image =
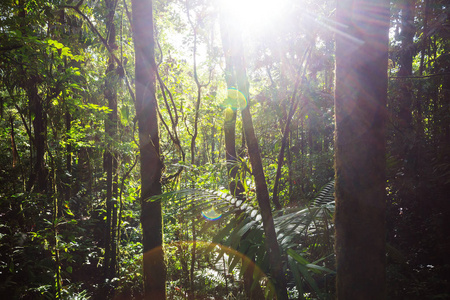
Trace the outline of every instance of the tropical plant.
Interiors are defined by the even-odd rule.
[[[275,292],[271,280],[273,279],[265,245],[264,233],[262,225],[262,218],[253,199],[240,200],[224,192],[204,189],[184,189],[152,197],[146,201],[162,200],[166,208],[165,215],[183,215],[179,220],[190,220],[202,229],[198,230],[197,238],[202,235],[208,245],[205,249],[213,262],[210,266],[210,270],[214,270],[222,274],[224,270],[218,267],[222,258],[226,255],[228,264],[228,273],[232,274],[238,269],[242,275],[250,264],[256,264],[253,275],[257,283],[265,282],[266,297],[270,298]],[[275,212],[273,217],[278,241],[283,254],[283,269],[288,276],[290,288],[296,288],[299,294],[300,299],[306,299],[307,294],[319,299],[325,299],[328,287],[321,284],[332,274],[333,262],[333,229],[332,217],[334,210],[334,182],[329,182],[320,192],[311,204],[305,207],[296,207],[283,209]],[[202,276],[213,273],[213,271],[203,271]],[[246,258],[241,264],[242,257]]]

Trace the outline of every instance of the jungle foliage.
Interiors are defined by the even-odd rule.
[[[167,299],[299,299],[334,299],[336,275],[334,216],[335,150],[335,39],[341,27],[336,22],[336,1],[260,1],[247,11],[243,1],[195,0],[148,1],[153,5],[154,67],[154,91],[157,118],[150,120],[160,145],[155,145],[155,133],[141,131],[146,114],[141,113],[135,62],[137,55],[131,0],[2,0],[0,6],[0,299],[142,299],[144,294],[143,249],[142,207],[162,208],[162,249]],[[386,115],[386,271],[388,299],[445,299],[450,297],[450,243],[448,237],[450,222],[450,8],[446,0],[395,0],[390,2],[389,55]],[[156,164],[161,172],[157,189],[150,193],[141,189],[141,179],[154,173]],[[156,163],[151,165],[143,163],[144,137]],[[260,205],[260,197],[264,185],[271,201],[269,211]],[[249,142],[249,116],[258,151]],[[275,230],[274,241],[267,240],[269,220]],[[232,3],[231,15],[224,14],[225,3]],[[261,169],[256,168],[253,155],[259,155]],[[279,249],[279,258],[271,257],[272,249]]]

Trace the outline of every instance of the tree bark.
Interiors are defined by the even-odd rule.
[[[144,299],[166,299],[165,283],[166,277],[166,266],[163,247],[163,229],[161,205],[160,201],[148,201],[150,196],[161,194],[161,186],[162,162],[160,158],[159,132],[157,114],[157,103],[155,93],[156,65],[155,63],[152,1],[144,0],[132,0],[133,32],[135,52],[136,109],[139,128],[141,188],[141,221],[143,233],[143,249]]]
[[[361,1],[351,0],[339,0],[337,6],[336,16],[339,26],[336,35],[336,79],[335,102],[336,126],[335,148],[336,202],[335,224],[336,229],[337,298],[342,300],[361,299],[385,299],[385,254],[385,212],[386,208],[385,197],[385,133],[386,111],[389,14],[389,2],[385,0],[380,1],[370,0]]]

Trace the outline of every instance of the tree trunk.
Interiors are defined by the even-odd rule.
[[[400,85],[398,101],[399,101],[398,126],[400,133],[400,137],[396,139],[399,144],[398,146],[400,150],[399,157],[405,169],[405,176],[408,178],[412,178],[414,160],[412,156],[414,156],[411,150],[411,146],[413,142],[413,117],[412,112],[413,94],[412,90],[413,88],[411,79],[407,78],[400,79]],[[415,34],[414,19],[414,0],[403,0],[401,3],[401,30],[400,39],[402,40],[399,60],[400,68],[397,76],[412,76],[412,68],[414,49],[415,48],[413,39]]]
[[[36,151],[36,155],[35,159],[34,168],[29,180],[27,188],[29,191],[36,183],[35,191],[39,193],[46,191],[47,187],[47,178],[48,172],[45,166],[45,161],[46,129],[46,116],[44,111],[42,98],[39,96],[36,84],[37,78],[33,77],[28,81],[26,89],[30,104],[30,109],[34,115],[33,123],[34,136],[33,140]]]
[[[299,99],[298,101],[296,98],[297,89],[301,79],[297,79],[297,80],[291,100],[290,107],[282,137],[280,151],[278,155],[277,166],[275,181],[273,189],[273,197],[272,201],[278,210],[282,208],[282,207],[279,201],[278,189],[281,176],[281,171],[284,160],[284,154],[286,146],[289,142],[288,137],[290,134],[290,126],[291,120],[294,114],[297,109]]]
[[[387,84],[388,38],[389,20],[389,2],[385,0],[381,1],[369,0],[364,1],[346,0],[338,0],[336,15],[339,26],[336,35],[336,84],[335,97],[336,135],[335,139],[336,203],[335,223],[336,229],[337,298],[342,300],[363,299],[385,299],[385,261],[386,257],[385,244],[385,135]]]
[[[289,112],[286,119],[286,122],[282,137],[280,151],[278,156],[276,176],[273,188],[273,194],[272,201],[278,210],[282,208],[282,207],[279,201],[279,197],[278,193],[279,183],[281,176],[281,172],[282,166],[284,162],[284,154],[286,146],[289,143],[288,138],[290,134],[290,126],[292,118],[295,113],[297,109],[298,104],[302,95],[302,93],[297,97],[297,90],[301,85],[302,79],[305,73],[306,65],[302,71],[298,73],[293,93],[291,97]],[[309,54],[311,53],[310,48],[305,51],[301,66],[303,62],[308,61]],[[288,150],[289,153],[289,147]]]
[[[137,118],[139,127],[141,187],[141,221],[143,233],[143,245],[144,299],[166,299],[165,283],[166,277],[166,267],[163,246],[163,229],[161,205],[160,201],[148,201],[150,196],[161,194],[161,186],[162,162],[160,158],[159,132],[157,114],[157,103],[155,93],[156,66],[155,62],[154,49],[155,44],[154,39],[153,24],[152,1],[144,0],[132,0],[133,32],[135,52],[136,108]]]
[[[261,212],[264,230],[266,237],[266,243],[272,275],[275,281],[274,283],[278,300],[287,299],[286,280],[284,273],[280,250],[277,240],[271,209],[269,196],[257,139],[255,134],[249,107],[249,105],[242,110],[242,118],[250,160],[255,181],[256,189],[256,196]],[[245,71],[243,64],[243,57],[241,57],[241,64],[237,72],[239,90],[242,90],[247,99],[249,95],[248,88],[248,84]]]
[[[241,181],[238,177],[239,169],[236,148],[236,119],[237,115],[236,110],[229,107],[225,109],[224,116],[224,133],[226,156],[227,169],[229,177],[229,185],[230,193],[236,197],[241,198],[244,192],[244,188]],[[228,90],[235,87],[236,78],[231,54],[232,53],[230,36],[225,24],[221,23],[222,44],[224,49],[226,65],[226,72],[225,76]]]
[[[10,135],[11,140],[12,158],[12,167],[14,168],[18,165],[19,161],[19,157],[16,145],[15,138],[14,123],[14,119],[13,115],[10,115],[10,124],[11,128]]]
[[[68,137],[70,133],[71,127],[71,115],[68,108],[66,108],[67,110],[65,114],[66,136],[66,144],[67,142],[66,151],[66,173],[72,175],[72,146],[70,142],[68,142]],[[65,203],[69,203],[71,197],[72,187],[72,181],[71,176],[66,175],[64,181],[64,191]]]
[[[213,165],[215,162],[215,142],[216,144],[215,136],[216,130],[215,123],[213,123],[213,125],[211,129],[211,162]]]
[[[189,4],[186,0],[187,17],[193,31],[194,36],[193,45],[193,66],[194,80],[196,84],[197,90],[197,98],[195,104],[194,126],[192,135],[191,140],[191,164],[194,165],[196,164],[195,160],[196,152],[196,139],[198,135],[198,124],[200,109],[201,101],[202,87],[204,87],[200,82],[198,77],[197,68],[197,62],[196,58],[197,52],[197,25],[191,20],[189,10],[190,12]]]
[[[117,170],[117,164],[114,152],[114,143],[117,132],[117,93],[116,86],[117,84],[115,63],[114,59],[110,55],[106,72],[105,88],[104,93],[105,98],[108,102],[108,108],[112,110],[108,115],[105,125],[105,131],[107,135],[107,147],[104,154],[105,166],[105,170],[107,174],[106,189],[106,212],[107,216],[106,233],[105,258],[104,267],[105,265],[105,278],[112,279],[115,275],[115,250],[116,248],[114,239],[117,219],[113,213],[117,211],[116,207],[117,203],[112,199],[118,195],[114,195],[114,181]],[[108,13],[106,19],[106,26],[108,34],[107,39],[107,43],[111,49],[115,49],[116,32],[114,22],[114,11],[115,13],[114,1],[106,1],[106,5],[108,9]]]
[[[422,147],[426,144],[425,139],[424,126],[423,107],[427,107],[425,103],[430,99],[425,100],[423,89],[423,84],[419,84],[417,88],[417,97],[414,105],[417,112],[416,118],[416,123],[414,141],[415,171],[414,177],[418,185],[418,189],[416,193],[416,197],[422,198],[423,193],[426,192],[424,187],[426,180],[423,180],[423,178],[425,167],[429,162],[423,154],[422,156]],[[423,29],[420,44],[420,57],[419,72],[418,76],[422,76],[424,71],[424,61],[426,53],[425,53],[428,46],[428,21],[429,9],[428,0],[424,0],[422,7],[423,19]],[[424,199],[419,204],[419,211],[425,219],[433,205],[428,201],[423,201]]]
[[[226,76],[235,76],[237,88],[244,96],[247,102],[246,107],[242,109],[242,120],[244,129],[245,139],[256,185],[256,194],[262,217],[263,227],[266,237],[266,245],[271,269],[278,300],[287,299],[286,279],[284,273],[280,250],[278,244],[270,205],[270,201],[257,139],[255,134],[248,103],[249,99],[249,86],[246,73],[243,49],[243,42],[239,31],[230,13],[222,10],[221,30],[226,34],[223,36],[224,44],[225,57],[229,59],[228,63],[232,68],[226,68],[232,72]]]
[[[240,199],[243,199],[244,188],[240,179],[238,161],[236,151],[235,143],[236,135],[235,137],[236,121],[236,112],[230,108],[225,109],[224,126],[224,134],[225,140],[226,160],[227,168],[229,179],[229,185],[230,193],[234,196]]]
[[[236,123],[237,113],[235,109],[229,107],[224,110],[224,133],[227,169],[229,180],[229,190],[232,195],[237,198],[243,200],[245,190],[239,175],[239,164],[236,151]],[[253,277],[255,269],[254,257],[250,257],[246,259],[242,258],[241,262],[243,267],[247,263],[243,276],[244,286],[245,293],[248,299],[261,299],[265,296],[260,285],[261,284],[254,284],[254,279]],[[226,73],[225,75],[228,89],[235,87],[236,75],[234,71],[233,60],[231,55],[232,51],[230,47],[232,43],[229,37],[229,33],[225,24],[221,23],[222,44],[224,49],[226,65]]]
[[[189,277],[189,284],[190,292],[188,298],[189,299],[195,300],[196,299],[195,280],[195,264],[197,260],[196,253],[196,236],[195,217],[192,221],[192,240],[191,257]]]

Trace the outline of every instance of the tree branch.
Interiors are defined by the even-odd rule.
[[[83,14],[78,6],[82,4],[83,0],[81,0],[77,5],[73,6],[61,6],[61,8],[67,8],[75,10],[84,20],[86,20],[89,26],[93,32],[97,35],[101,42],[105,47],[119,67],[123,70],[126,83],[128,90],[133,101],[134,103],[135,101],[135,96],[130,84],[126,71],[123,65],[121,59],[120,61],[114,53],[114,50],[109,46],[107,40],[103,37],[90,20],[84,13]]]
[[[444,73],[440,73],[427,75],[419,76],[390,76],[389,79],[423,79],[427,78],[443,76],[450,75],[450,72],[446,72]]]

